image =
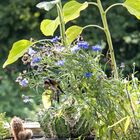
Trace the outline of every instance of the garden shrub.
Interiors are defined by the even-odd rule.
[[[138,0],[134,3],[130,0],[127,0],[123,3],[119,3],[112,5],[105,10],[103,9],[101,1],[97,0],[97,2],[85,2],[81,4],[74,0],[66,3],[63,8],[60,0],[56,0],[49,2],[42,2],[36,5],[38,8],[42,8],[47,11],[56,6],[58,15],[55,20],[46,19],[41,22],[41,30],[44,35],[49,36],[53,36],[56,29],[60,26],[60,37],[55,37],[51,39],[33,40],[28,40],[24,39],[14,43],[7,59],[3,66],[3,68],[14,62],[21,57],[23,62],[28,68],[20,74],[16,81],[23,87],[25,88],[29,86],[40,91],[44,90],[42,97],[44,108],[39,114],[39,121],[47,137],[59,138],[62,137],[84,137],[92,135],[97,139],[107,139],[111,140],[120,139],[139,139],[139,113],[138,109],[139,95],[139,82],[137,78],[135,78],[135,69],[130,79],[121,77],[118,69],[116,63],[112,40],[107,21],[107,14],[110,9],[115,6],[124,6],[130,13],[138,18],[140,13],[139,8],[140,1]],[[85,29],[91,27],[95,27],[105,32],[109,49],[110,61],[112,72],[110,77],[108,77],[103,70],[100,63],[103,46],[99,44],[92,45],[85,41],[80,35]],[[89,5],[98,6],[103,24],[103,27],[98,25],[88,25],[83,27],[75,25],[70,27],[65,30],[66,24],[80,16],[80,12],[87,8]],[[62,129],[59,129],[60,125]]]

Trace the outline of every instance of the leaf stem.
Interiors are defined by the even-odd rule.
[[[42,39],[37,41],[36,41],[31,44],[32,47],[34,45],[41,42],[50,41],[50,39]]]
[[[88,25],[82,28],[85,29],[90,27],[94,27],[104,31],[104,28],[98,25]]]
[[[95,2],[88,2],[89,5],[93,5],[98,7],[98,4]]]
[[[116,3],[108,7],[105,11],[106,14],[110,9],[111,9],[116,6],[123,6],[123,3]]]
[[[116,62],[114,52],[112,40],[108,25],[106,14],[102,6],[101,0],[97,0],[97,2],[101,16],[104,28],[104,29],[106,36],[109,48],[111,59],[112,68],[112,72],[114,76],[114,78],[118,79],[118,74]]]
[[[63,14],[63,10],[61,2],[61,0],[60,0],[58,4],[57,5],[57,10],[60,23],[60,29],[61,39],[63,46],[65,46],[66,48],[67,44],[65,32],[65,24],[64,20],[63,16],[64,18]]]

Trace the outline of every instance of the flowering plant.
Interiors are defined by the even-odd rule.
[[[30,47],[28,51],[23,55],[22,60],[24,64],[28,66],[28,70],[31,72],[23,71],[19,76],[16,81],[17,82],[23,87],[25,87],[29,85],[35,87],[41,87],[45,86],[44,83],[45,79],[50,78],[54,78],[59,81],[63,81],[62,78],[68,79],[69,73],[73,70],[72,74],[76,75],[80,78],[81,77],[89,78],[93,76],[92,74],[94,73],[92,69],[97,65],[100,57],[100,53],[102,49],[101,46],[97,45],[93,46],[89,46],[88,42],[84,41],[79,41],[72,46],[68,48],[63,47],[61,43],[57,40],[54,41],[54,37],[53,39],[48,40],[33,46],[34,47]],[[37,84],[36,80],[38,80]],[[77,70],[81,69],[80,70],[80,71]]]
[[[139,19],[140,17],[140,12],[139,7],[140,1],[138,0],[134,2],[131,0],[127,0],[123,3],[119,3],[112,5],[105,10],[103,8],[101,1],[97,0],[97,2],[85,2],[81,4],[74,0],[67,3],[62,8],[61,0],[57,0],[49,2],[42,2],[37,5],[37,7],[42,8],[48,11],[56,5],[58,16],[55,20],[46,19],[41,22],[41,29],[42,33],[47,36],[52,36],[59,25],[60,29],[60,37],[55,37],[51,39],[46,39],[35,41],[21,40],[13,44],[12,50],[10,52],[8,58],[3,67],[5,67],[15,61],[22,56],[23,63],[27,65],[27,70],[20,74],[16,81],[22,86],[25,87],[29,85],[32,88],[43,88],[44,90],[42,97],[43,104],[45,109],[39,113],[39,121],[47,137],[74,137],[94,135],[96,139],[107,139],[111,140],[118,139],[135,139],[139,138],[139,114],[137,102],[139,101],[139,83],[132,73],[132,80],[127,80],[124,78],[119,77],[118,70],[115,59],[111,36],[108,26],[107,19],[107,13],[112,7],[120,5],[126,7],[130,13],[134,15]],[[109,48],[112,71],[112,77],[108,78],[100,65],[100,58],[102,49],[101,45],[91,45],[79,36],[85,28],[89,27],[95,27],[105,32]],[[93,5],[98,7],[100,12],[103,24],[103,27],[96,25],[89,25],[82,27],[76,25],[72,26],[65,30],[66,23],[80,16],[80,12],[88,7],[88,5]],[[62,131],[59,130],[61,126]]]

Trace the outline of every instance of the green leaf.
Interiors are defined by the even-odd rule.
[[[86,2],[82,4],[77,2],[74,0],[73,0],[69,2],[64,5],[63,9],[64,19],[65,23],[69,22],[70,21],[79,17],[80,16],[80,12],[88,7],[88,3]]]
[[[128,117],[125,117],[123,118],[117,122],[110,126],[107,127],[110,128],[114,127],[119,124],[123,122],[122,121],[126,120]]]
[[[21,40],[16,42],[13,44],[13,45],[11,50],[10,50],[8,58],[4,64],[3,67],[4,69],[7,65],[11,64],[17,60],[19,59],[17,58],[19,58],[24,55],[24,54],[32,44],[33,43],[27,40]]]
[[[47,11],[51,10],[59,1],[60,0],[54,0],[56,1],[46,2],[41,2],[36,5],[37,8],[43,9]]]
[[[130,117],[128,116],[124,126],[124,129],[125,135],[127,131],[131,121]]]
[[[52,20],[46,19],[41,22],[41,24],[40,28],[42,32],[45,36],[53,36],[53,35],[59,24],[59,18],[58,17],[54,20]]]
[[[68,41],[69,45],[70,44],[77,38],[78,34],[79,36],[82,32],[83,28],[79,26],[71,26],[71,27],[67,29],[66,34]]]
[[[123,6],[127,8],[127,9],[131,14],[135,16],[139,19],[140,19],[140,0],[126,0],[123,4]]]

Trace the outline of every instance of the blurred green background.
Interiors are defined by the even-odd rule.
[[[2,69],[2,66],[8,55],[8,52],[15,41],[22,39],[28,39],[32,38],[37,39],[46,38],[41,33],[39,27],[41,21],[45,18],[49,18],[54,19],[56,15],[55,9],[47,13],[43,10],[37,9],[35,5],[41,1],[39,0],[24,0],[24,2],[20,0],[5,0],[0,2],[0,60],[1,58],[0,65],[0,112],[6,112],[7,116],[11,117],[16,115],[23,118],[32,117],[34,114],[34,110],[38,110],[36,104],[40,102],[38,97],[39,95],[34,90],[26,89],[22,89],[15,81],[18,74],[24,67],[20,64],[20,60],[14,64],[10,65],[6,69]],[[140,26],[140,22],[133,16],[129,14],[125,8],[118,6],[111,10],[108,14],[108,18],[110,30],[112,34],[114,48],[118,67],[120,67],[122,63],[125,65],[125,69],[124,74],[126,76],[132,72],[133,68],[133,62],[137,63],[136,64],[136,71],[140,71]],[[81,13],[81,17],[73,21],[66,26],[70,26],[72,24],[76,24],[82,26],[89,24],[97,24],[102,25],[99,12],[97,8],[93,6],[89,6],[87,10],[86,10]],[[91,45],[100,44],[103,40],[106,44],[105,34],[97,29],[90,28],[83,32],[84,38],[89,41]],[[29,95],[34,96],[35,102],[29,103],[24,103],[21,95]],[[105,8],[110,5],[116,2],[124,2],[121,0],[102,0],[103,4]],[[108,46],[106,46],[103,52],[106,55],[108,51]],[[104,58],[103,61],[105,64],[108,60]],[[84,0],[79,0],[79,2],[84,2]],[[136,75],[140,78],[140,73]],[[67,0],[61,0],[65,3]],[[94,0],[86,0],[90,2]],[[57,34],[59,35],[57,30]]]

